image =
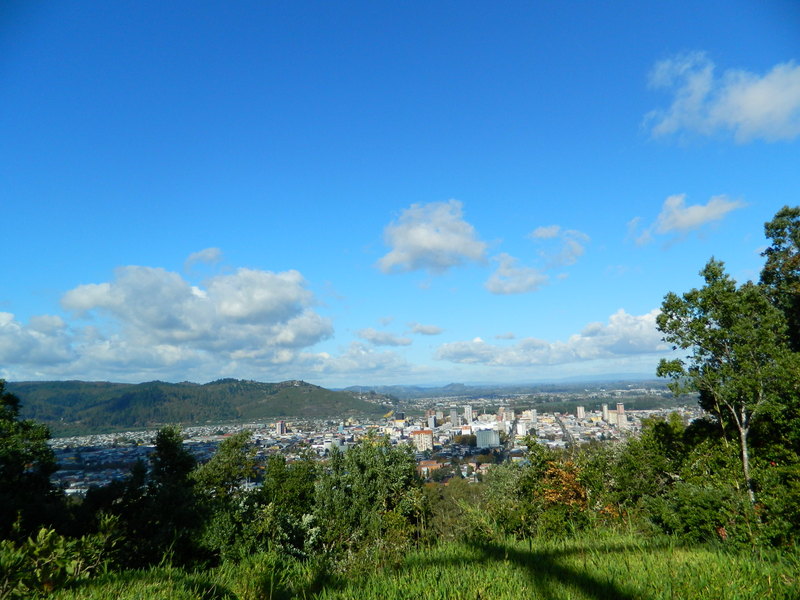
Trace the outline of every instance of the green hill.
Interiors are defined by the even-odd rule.
[[[377,404],[364,401],[347,392],[333,391],[301,381],[287,381],[279,383],[265,383],[232,379],[224,379],[205,384],[153,382],[134,384],[77,381],[7,382],[7,389],[22,400],[22,416],[47,423],[55,434],[157,427],[164,424],[177,423],[188,425],[229,421],[251,421],[282,417],[303,418],[343,417],[359,415],[381,415],[386,410]]]

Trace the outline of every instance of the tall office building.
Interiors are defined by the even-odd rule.
[[[582,406],[578,406],[576,409],[576,416],[578,420],[582,420],[585,419],[585,408]]]
[[[617,417],[617,423],[619,427],[624,427],[627,423],[627,419],[625,414],[624,403],[617,403],[616,407]]]
[[[467,424],[472,423],[473,419],[473,411],[471,405],[467,405],[465,406],[464,407],[464,417],[465,421]]]
[[[460,423],[459,418],[457,413],[457,409],[454,408],[450,410],[450,416],[451,426],[456,426],[460,425]]]
[[[603,421],[608,422],[609,422],[609,413],[608,404],[603,403],[605,404],[602,404],[602,417]]]
[[[286,425],[285,421],[281,420],[279,420],[276,424],[276,434],[279,435],[285,435],[286,433]]]

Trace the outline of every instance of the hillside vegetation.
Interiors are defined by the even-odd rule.
[[[300,381],[273,383],[224,379],[205,384],[152,382],[137,384],[71,381],[29,382],[9,382],[6,387],[22,401],[22,416],[46,423],[56,435],[110,429],[156,428],[167,423],[198,424],[231,421],[270,419],[281,417],[319,418],[326,417],[344,418],[354,415],[377,415],[386,412],[381,406],[358,399],[351,393],[330,390]]]

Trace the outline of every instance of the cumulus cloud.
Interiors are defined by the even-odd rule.
[[[443,328],[433,325],[425,325],[413,322],[408,324],[408,328],[409,327],[412,333],[429,336],[438,335],[443,333]]]
[[[437,202],[426,204],[413,204],[402,213],[398,219],[387,226],[384,232],[384,239],[391,250],[378,261],[379,268],[385,273],[425,270],[433,274],[440,274],[455,266],[471,261],[481,261],[485,259],[486,243],[479,240],[473,226],[463,219],[462,203],[456,200],[445,202]]]
[[[409,338],[397,336],[389,332],[379,331],[372,328],[366,328],[357,331],[355,335],[375,345],[390,346],[406,346],[411,344],[412,340]]]
[[[669,349],[656,329],[657,309],[643,315],[631,315],[621,309],[609,317],[608,323],[593,323],[586,326],[580,333],[572,335],[565,341],[550,342],[534,338],[524,338],[509,347],[487,343],[481,338],[442,344],[437,351],[437,358],[456,363],[495,366],[525,366],[565,364],[592,360],[625,357],[632,355],[663,352]]]
[[[296,271],[274,272],[243,269],[207,280],[202,287],[193,286],[178,274],[159,268],[133,266],[118,268],[110,281],[78,286],[62,295],[62,306],[74,316],[68,322],[56,315],[33,316],[26,324],[9,313],[0,313],[0,376],[13,379],[108,379],[118,381],[141,381],[155,379],[205,381],[221,377],[240,377],[269,381],[319,377],[349,385],[356,378],[391,382],[400,377],[424,376],[429,368],[411,365],[395,351],[376,349],[376,345],[404,346],[412,343],[409,338],[367,329],[358,333],[370,342],[356,342],[334,354],[310,351],[313,345],[333,335],[332,323],[314,310],[315,300],[301,274]],[[435,335],[437,327],[415,324],[415,334]]]
[[[654,223],[640,231],[638,229],[642,221],[641,217],[636,217],[628,222],[628,237],[640,245],[651,242],[654,238],[654,234],[664,235],[669,234],[685,235],[708,224],[720,221],[729,213],[744,206],[744,202],[729,199],[726,195],[713,196],[706,205],[700,204],[686,206],[686,194],[671,195],[664,201],[662,209]]]
[[[17,365],[42,364],[46,360],[35,354],[47,349],[52,359],[64,362],[62,371],[80,374],[124,372],[129,379],[136,374],[176,372],[216,374],[227,369],[266,369],[295,360],[301,351],[333,335],[330,321],[313,311],[314,298],[301,274],[293,270],[278,273],[249,269],[239,269],[233,273],[210,278],[203,288],[190,285],[181,275],[160,268],[128,266],[117,269],[113,281],[79,286],[62,295],[62,306],[80,319],[89,319],[90,325],[68,330],[59,317],[40,317],[23,326],[7,315],[0,322],[0,359],[4,358],[3,347],[13,348],[9,355]]]
[[[308,357],[310,369],[316,373],[328,375],[343,375],[348,378],[354,373],[359,373],[362,377],[377,378],[389,377],[394,380],[411,372],[415,369],[394,351],[378,351],[359,342],[352,342],[341,354],[334,356],[326,353],[322,353]]]
[[[69,334],[65,323],[60,317],[48,315],[32,317],[27,325],[17,320],[12,313],[0,312],[0,362],[5,365],[24,364],[32,364],[41,367],[47,367],[72,360],[74,356]]]
[[[800,135],[800,67],[791,61],[776,65],[768,72],[762,75],[739,69],[729,69],[717,77],[714,64],[703,51],[680,55],[658,62],[650,72],[650,87],[673,92],[672,104],[667,108],[651,111],[644,119],[654,138],[684,131],[708,135],[721,131],[731,132],[739,144],[759,139],[770,142],[781,140],[791,140]]]
[[[493,258],[498,264],[497,268],[485,283],[485,289],[494,294],[517,294],[535,291],[548,282],[548,276],[537,269],[518,265],[518,259],[503,253]]]

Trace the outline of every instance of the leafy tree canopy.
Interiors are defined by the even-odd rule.
[[[749,439],[752,423],[776,404],[780,404],[787,391],[797,383],[800,366],[797,355],[789,349],[783,312],[773,305],[764,287],[748,282],[740,286],[726,273],[722,262],[712,259],[701,272],[705,285],[679,296],[670,292],[664,299],[657,321],[658,328],[674,349],[686,351],[686,357],[660,361],[657,374],[674,379],[671,385],[674,392],[699,391],[701,405],[725,425],[732,426],[738,435],[744,475],[751,501],[755,503],[755,493],[749,471]]]
[[[50,434],[47,427],[33,421],[19,419],[20,401],[16,396],[5,391],[5,381],[0,378],[0,534],[6,535],[17,518],[21,516],[23,529],[29,529],[46,520],[44,506],[52,500],[52,489],[49,478],[57,468],[53,452],[47,444]]]

